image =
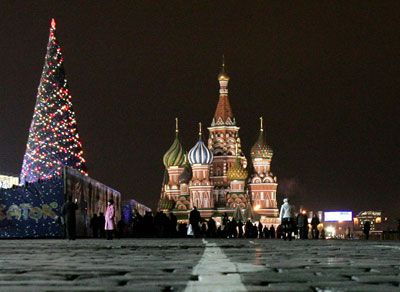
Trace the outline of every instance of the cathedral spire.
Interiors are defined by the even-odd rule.
[[[199,139],[203,138],[202,137],[202,124],[203,123],[199,122]]]
[[[222,63],[221,70],[218,76],[218,80],[220,85],[219,94],[219,99],[217,107],[215,113],[214,117],[213,124],[218,125],[234,125],[234,119],[233,115],[228,96],[228,83],[230,78],[226,71],[224,54],[222,58]]]
[[[179,121],[177,117],[175,119],[176,129],[175,130],[177,136],[179,132]]]

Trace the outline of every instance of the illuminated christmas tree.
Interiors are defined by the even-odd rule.
[[[73,109],[64,68],[64,59],[61,52],[61,48],[57,41],[55,33],[56,29],[56,23],[52,18],[50,30],[49,41],[47,47],[47,52],[38,90],[36,103],[30,130],[20,178],[22,183],[27,182],[33,182],[39,179],[46,179],[63,174],[62,173],[63,166],[69,166],[78,170],[82,173],[86,174],[86,167],[81,144],[77,128],[77,123]]]

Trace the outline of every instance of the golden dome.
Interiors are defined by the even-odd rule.
[[[246,180],[248,176],[248,172],[242,165],[238,156],[235,163],[228,171],[227,174],[228,179],[232,181],[233,180]]]
[[[221,81],[229,81],[230,78],[225,69],[225,62],[224,57],[223,55],[222,67],[220,72],[218,76],[218,80]]]

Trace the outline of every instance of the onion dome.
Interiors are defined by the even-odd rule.
[[[227,176],[229,180],[246,180],[246,179],[248,176],[248,172],[242,165],[238,156],[234,165],[228,169]]]
[[[196,164],[211,164],[213,160],[213,154],[207,147],[204,143],[202,139],[201,124],[200,122],[199,125],[199,140],[195,145],[189,152],[188,158],[191,165]]]
[[[161,210],[171,210],[173,209],[175,205],[175,201],[172,199],[168,199],[167,197],[163,197],[159,199],[158,209]]]
[[[220,72],[218,76],[218,80],[221,81],[229,81],[230,78],[225,69],[225,65],[224,54],[223,56],[222,67]]]
[[[266,144],[266,140],[264,135],[263,124],[263,119],[264,118],[260,117],[260,122],[261,124],[260,129],[260,133],[258,139],[251,149],[251,156],[253,159],[256,158],[272,159],[273,154],[273,150],[270,146]]]
[[[168,168],[172,166],[183,166],[185,159],[185,154],[182,146],[179,140],[178,133],[179,133],[178,126],[178,120],[176,117],[176,134],[175,139],[173,143],[166,153],[164,154],[163,158],[163,162],[165,167]]]
[[[187,158],[187,154],[185,154],[184,170],[183,171],[179,176],[178,180],[179,182],[179,184],[184,184],[182,183],[188,184],[192,177],[192,170]]]

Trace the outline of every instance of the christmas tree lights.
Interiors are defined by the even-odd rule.
[[[27,182],[32,182],[42,179],[48,179],[52,177],[61,175],[63,166],[68,166],[76,169],[87,176],[85,161],[83,157],[83,151],[77,128],[77,124],[66,77],[64,67],[64,59],[61,52],[61,48],[57,41],[55,34],[56,28],[56,24],[54,19],[52,19],[46,57],[38,89],[37,98],[30,130],[20,178],[22,183]]]

